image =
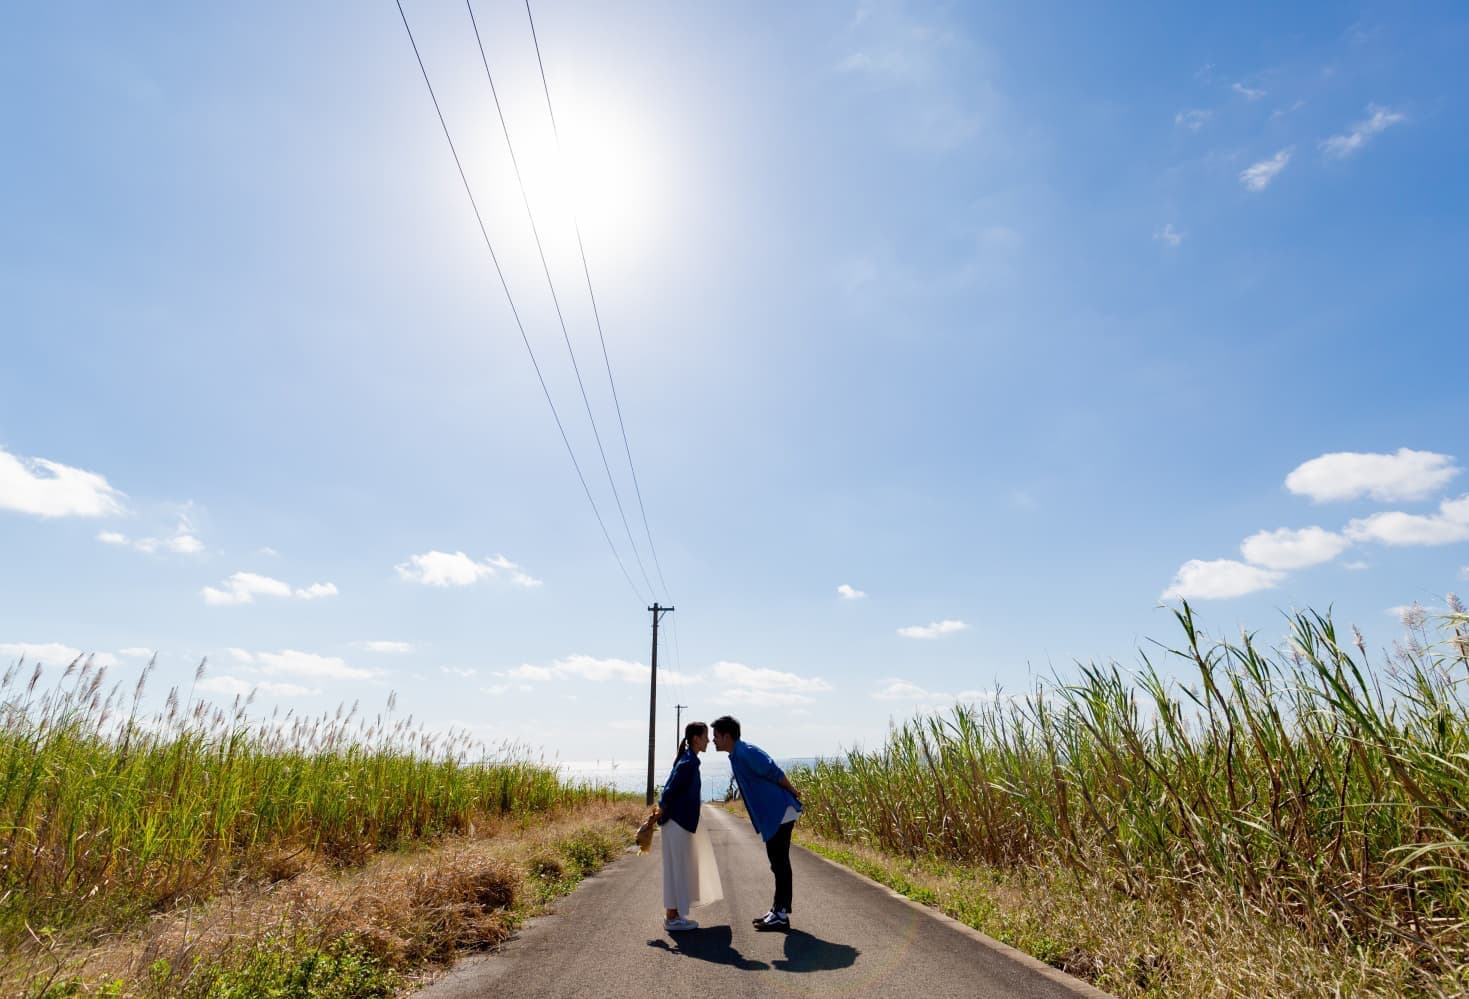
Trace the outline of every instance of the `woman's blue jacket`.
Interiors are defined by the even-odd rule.
[[[686,748],[675,763],[665,783],[658,803],[661,813],[658,821],[660,825],[671,819],[681,827],[692,833],[697,831],[701,802],[701,781],[699,755]]]

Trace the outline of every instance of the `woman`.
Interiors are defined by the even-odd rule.
[[[698,928],[697,922],[688,918],[689,908],[721,900],[722,889],[713,852],[707,836],[697,834],[702,799],[699,754],[706,749],[709,741],[707,725],[701,722],[688,723],[673,767],[664,785],[662,794],[654,812],[658,824],[663,828],[662,851],[664,903],[666,908],[665,930],[682,931]]]

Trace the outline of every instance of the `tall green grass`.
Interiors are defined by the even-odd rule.
[[[894,730],[884,748],[817,765],[799,776],[806,805],[805,822],[817,832],[906,855],[1010,867],[1068,867],[1131,894],[1207,891],[1300,926],[1322,941],[1407,947],[1421,963],[1441,970],[1464,965],[1469,945],[1469,618],[1454,598],[1440,637],[1431,642],[1420,613],[1410,624],[1409,637],[1373,669],[1359,632],[1345,642],[1328,615],[1305,612],[1292,617],[1290,640],[1277,651],[1247,635],[1236,641],[1208,641],[1187,604],[1176,614],[1183,642],[1126,674],[1115,665],[1081,667],[1076,682],[1043,684],[1026,693],[917,718]]]
[[[0,946],[101,913],[124,917],[184,898],[205,896],[248,864],[295,852],[353,864],[375,851],[450,832],[461,832],[490,817],[523,814],[614,795],[610,789],[566,784],[553,769],[512,752],[491,753],[465,735],[435,735],[393,716],[393,696],[385,716],[359,717],[357,706],[310,718],[276,714],[264,722],[248,720],[249,699],[238,699],[227,709],[172,690],[162,711],[144,717],[139,708],[149,670],[144,670],[130,694],[118,686],[107,688],[106,671],[87,661],[72,662],[56,685],[37,692],[43,669],[16,662],[0,679]]]

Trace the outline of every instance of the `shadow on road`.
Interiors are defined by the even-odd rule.
[[[771,966],[763,962],[746,958],[732,946],[732,929],[728,926],[715,926],[677,933],[673,945],[664,939],[649,940],[648,946],[673,953],[714,963],[730,965],[740,970],[768,970]]]
[[[772,965],[778,970],[790,972],[808,972],[834,970],[849,967],[854,964],[860,952],[857,948],[848,945],[826,941],[800,930],[793,929],[786,931],[784,947],[785,958],[775,960]]]

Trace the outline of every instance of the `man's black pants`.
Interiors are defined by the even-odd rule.
[[[778,911],[790,912],[792,908],[793,887],[792,882],[792,869],[789,855],[792,832],[795,824],[794,820],[781,825],[777,833],[766,842],[767,853],[771,869],[775,879],[775,890],[773,908]]]

